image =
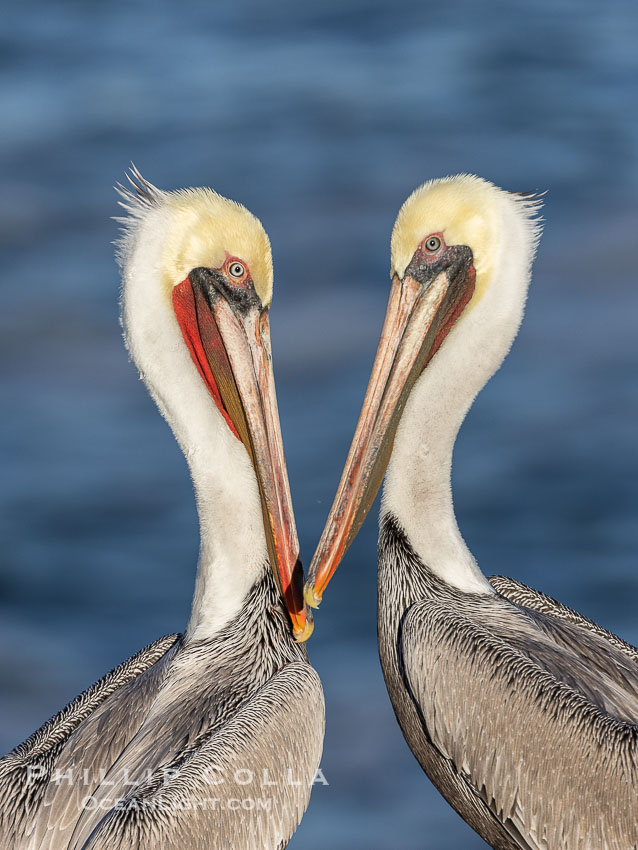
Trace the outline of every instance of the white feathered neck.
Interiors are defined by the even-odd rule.
[[[182,282],[193,268],[222,266],[227,253],[247,261],[262,300],[268,304],[272,290],[272,265],[269,242],[260,222],[243,207],[207,189],[192,189],[179,192],[162,192],[146,182],[138,172],[133,172],[133,191],[119,187],[128,216],[120,220],[124,230],[118,246],[118,259],[122,272],[122,321],[128,350],[158,408],[168,422],[186,458],[194,485],[200,524],[200,550],[196,586],[187,635],[201,637],[211,636],[237,614],[246,596],[269,562],[257,481],[253,465],[243,444],[234,436],[215,405],[190,356],[171,304],[171,288]]]
[[[452,454],[458,431],[475,397],[506,358],[522,320],[532,264],[541,231],[538,199],[512,195],[476,177],[464,175],[426,184],[407,200],[399,215],[392,240],[393,268],[402,274],[420,240],[431,233],[443,232],[447,244],[466,244],[473,250],[477,274],[475,293],[464,312],[414,386],[400,422],[386,476],[382,502],[382,514],[390,512],[399,520],[420,559],[445,581],[467,592],[493,592],[460,534],[455,516],[451,487]]]

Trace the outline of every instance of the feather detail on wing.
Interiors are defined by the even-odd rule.
[[[129,850],[133,847],[143,847],[147,850],[224,850],[234,847],[274,850],[285,847],[300,821],[307,805],[321,755],[324,724],[323,694],[318,676],[308,664],[297,662],[286,665],[256,694],[245,702],[233,717],[179,763],[175,775],[151,778],[145,786],[136,788],[101,818],[97,812],[91,831],[87,822],[69,845],[69,850]]]
[[[623,652],[638,665],[638,649],[621,638],[593,621],[549,596],[522,583],[506,576],[495,575],[489,578],[489,582],[500,595],[519,605],[543,614],[548,614],[586,629]]]
[[[512,833],[520,835],[533,850],[572,850],[581,847],[627,850],[638,846],[638,731],[636,726],[619,721],[546,668],[555,669],[563,653],[566,664],[580,670],[566,648],[553,646],[550,638],[530,627],[531,656],[522,651],[524,627],[517,638],[519,649],[489,627],[457,612],[451,604],[426,601],[414,604],[405,617],[401,640],[405,676],[432,743],[478,793]]]
[[[0,761],[0,847],[26,848],[43,820],[48,820],[48,813],[40,808],[53,772],[59,768],[58,760],[67,742],[84,722],[116,691],[131,682],[155,664],[176,642],[178,635],[167,635],[149,645],[115,668],[76,698]],[[16,845],[17,835],[22,837],[20,845]]]

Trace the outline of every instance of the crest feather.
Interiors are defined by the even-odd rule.
[[[118,205],[124,209],[128,215],[136,215],[160,203],[165,193],[160,190],[144,178],[133,162],[125,176],[131,187],[127,187],[118,181],[114,187],[122,200],[118,201]],[[114,219],[121,222],[126,222],[128,218],[123,217]]]

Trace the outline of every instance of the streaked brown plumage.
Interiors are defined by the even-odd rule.
[[[230,839],[237,848],[274,848],[286,845],[302,816],[321,753],[324,720],[322,689],[317,675],[308,662],[305,647],[295,642],[273,580],[267,572],[265,581],[255,587],[239,617],[212,640],[191,642],[177,635],[163,637],[108,674],[0,761],[0,846],[14,848],[112,850],[206,847],[226,850]],[[233,799],[255,801],[248,817],[240,817],[227,804]],[[234,776],[239,769],[241,782],[253,774],[251,782],[242,785]]]
[[[490,579],[499,595],[466,594],[440,581],[415,554],[395,520],[386,516],[381,530],[379,550],[379,651],[386,684],[398,720],[410,748],[436,786],[476,831],[497,850],[599,848],[630,850],[638,841],[638,652],[634,647],[542,594],[504,577]]]

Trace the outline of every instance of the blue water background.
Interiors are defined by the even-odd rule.
[[[321,2],[24,2],[5,5],[0,26],[0,267],[3,275],[0,302],[0,746],[7,750],[103,672],[157,636],[183,627],[188,614],[199,542],[194,501],[183,457],[127,360],[118,324],[118,280],[110,243],[116,237],[114,184],[132,158],[148,178],[163,188],[206,184],[244,203],[261,217],[273,241],[276,275],[272,330],[281,418],[304,561],[308,563],[326,516],[363,396],[388,296],[389,231],[404,196],[427,177],[473,171],[510,190],[547,190],[546,225],[522,332],[503,370],[479,397],[463,429],[455,455],[454,488],[460,526],[485,573],[505,573],[543,589],[629,639],[638,642],[638,391],[638,291],[636,269],[638,234],[638,8],[634,1],[538,0],[534,3],[463,0],[447,3],[328,0]],[[322,766],[330,786],[319,786],[291,847],[409,850],[485,847],[439,797],[411,756],[394,721],[378,665],[375,634],[376,526],[374,510],[329,590],[309,648],[327,694],[327,734]]]

